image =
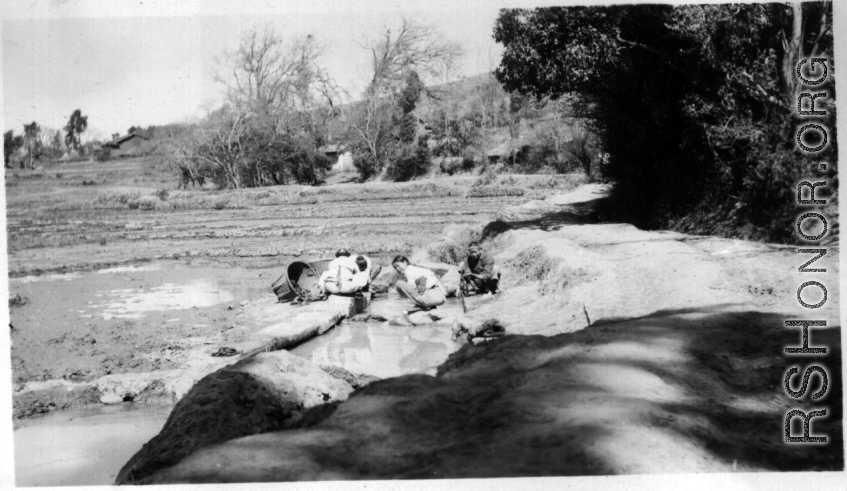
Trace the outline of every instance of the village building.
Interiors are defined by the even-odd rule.
[[[135,155],[145,153],[147,145],[144,143],[150,140],[148,138],[137,133],[130,133],[111,142],[105,143],[102,146],[103,149],[108,149],[112,158],[117,157]]]
[[[355,171],[355,169],[351,152],[345,150],[342,145],[334,144],[329,144],[318,148],[318,151],[321,153],[331,161],[335,161],[331,170],[333,172],[350,172]]]

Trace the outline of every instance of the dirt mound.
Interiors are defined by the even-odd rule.
[[[177,403],[160,434],[148,442],[120,471],[116,480],[116,484],[127,484],[142,479],[159,470],[173,465],[198,449],[247,435],[282,429],[295,417],[295,404],[279,400],[265,385],[249,374],[224,369],[202,378],[184,398]]]
[[[197,450],[239,437],[316,423],[332,413],[328,410],[318,410],[306,418],[309,409],[347,398],[352,389],[350,385],[327,374],[316,366],[285,351],[278,351],[247,358],[204,377],[177,403],[160,433],[150,441],[124,465],[117,477],[116,484],[128,484],[141,480],[159,470],[173,465]]]

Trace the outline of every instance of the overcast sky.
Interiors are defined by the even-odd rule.
[[[417,2],[385,2],[369,8],[360,3],[332,4],[275,3],[263,12],[213,3],[191,8],[109,9],[86,2],[73,1],[33,3],[40,7],[29,14],[5,15],[2,26],[3,129],[22,133],[23,124],[36,121],[44,128],[61,128],[75,108],[89,116],[88,138],[105,138],[116,132],[123,134],[132,125],[148,126],[189,120],[204,114],[205,109],[221,103],[221,86],[213,82],[216,56],[236,48],[243,31],[270,26],[284,37],[311,34],[328,47],[321,63],[340,84],[357,95],[367,79],[369,57],[360,44],[384,26],[396,26],[403,17],[413,18],[438,28],[446,38],[460,42],[466,52],[461,68],[465,75],[479,74],[498,62],[501,50],[491,36],[499,8],[479,2],[445,8],[445,4]]]

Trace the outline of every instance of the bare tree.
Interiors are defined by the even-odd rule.
[[[396,118],[398,98],[405,87],[411,72],[430,77],[447,76],[462,54],[461,46],[457,43],[445,40],[442,34],[432,27],[404,18],[400,27],[396,30],[387,27],[361,46],[371,54],[371,79],[362,98],[348,114],[348,138],[356,156],[355,162],[362,178],[366,179],[382,171],[395,143],[392,135]]]
[[[42,150],[48,153],[53,157],[57,157],[61,156],[62,144],[62,136],[60,131],[52,128],[42,127],[40,134],[40,146]]]
[[[225,67],[214,78],[225,85],[229,102],[236,110],[254,115],[259,122],[273,126],[278,133],[293,131],[306,122],[312,130],[315,126],[312,111],[331,112],[338,99],[338,88],[317,62],[324,50],[311,35],[287,41],[270,29],[266,29],[262,34],[255,30],[245,33],[237,50],[226,54],[221,62]],[[317,121],[324,121],[319,116]]]
[[[424,76],[437,77],[449,74],[463,53],[461,46],[455,42],[445,40],[442,34],[433,27],[404,18],[399,29],[393,30],[387,27],[375,37],[367,42],[364,46],[371,54],[373,76],[368,87],[368,93],[381,96],[394,94],[402,88],[408,70],[412,69]]]
[[[222,176],[222,183],[227,187],[239,189],[242,185],[242,176],[244,153],[246,146],[243,140],[249,129],[248,116],[242,111],[230,111],[225,109],[212,116],[203,129],[204,142],[195,147],[192,157],[193,162],[199,166],[207,165],[213,169],[218,176]]]
[[[26,150],[26,163],[30,169],[34,169],[34,159],[40,155],[41,147],[41,127],[34,121],[28,125],[24,125],[24,143]]]
[[[494,78],[493,74],[498,63],[489,48],[487,55],[487,72],[484,81],[474,88],[481,107],[481,127],[479,145],[482,151],[482,162],[483,172],[487,179],[494,180],[494,173],[488,159],[488,153],[494,149],[495,144],[494,135],[499,122],[497,117],[497,103],[504,95],[504,91],[498,81]]]
[[[384,164],[391,145],[391,117],[394,109],[392,104],[386,100],[378,97],[368,97],[355,105],[348,114],[349,121],[348,140],[355,152],[354,161],[363,180],[367,179],[379,172]]]

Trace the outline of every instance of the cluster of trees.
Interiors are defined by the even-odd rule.
[[[237,51],[223,55],[216,80],[226,89],[226,105],[210,113],[201,123],[171,142],[172,165],[181,177],[201,177],[228,188],[248,187],[292,183],[317,184],[332,166],[318,149],[331,142],[350,152],[361,180],[377,177],[400,181],[412,179],[430,172],[433,157],[462,157],[462,167],[468,169],[481,163],[487,169],[486,153],[508,138],[515,148],[508,162],[520,170],[533,172],[542,167],[562,172],[573,169],[575,161],[566,143],[572,139],[561,129],[572,122],[564,113],[563,105],[539,103],[519,94],[508,95],[492,75],[473,86],[469,93],[451,94],[450,89],[428,88],[423,80],[445,79],[452,75],[463,53],[461,47],[430,26],[404,19],[397,29],[385,28],[363,44],[371,60],[369,81],[362,94],[354,96],[340,90],[319,63],[323,49],[311,35],[286,41],[270,30],[246,32]],[[521,151],[521,121],[552,114],[529,151]],[[129,131],[152,136],[150,128],[133,127]]]
[[[318,149],[328,140],[330,120],[337,115],[340,92],[317,62],[324,49],[312,36],[286,41],[271,30],[263,32],[253,31],[246,34],[235,52],[227,53],[220,61],[221,68],[215,79],[226,88],[227,100],[223,107],[209,113],[205,120],[172,142],[172,164],[182,175],[199,176],[227,188],[253,187],[294,182],[312,184],[320,182],[332,165]]]
[[[4,133],[4,165],[9,169],[14,160],[18,160],[21,168],[34,168],[35,161],[43,157],[59,158],[68,150],[79,151],[81,147],[80,142],[81,134],[87,130],[87,116],[82,115],[81,110],[77,109],[72,114],[63,130],[56,130],[42,127],[35,121],[29,124],[24,124],[22,135],[15,135],[13,129]]]
[[[443,76],[452,70],[461,53],[460,45],[444,40],[441,34],[429,26],[405,20],[397,30],[386,29],[364,44],[372,59],[370,81],[356,102],[341,103],[352,96],[341,91],[318,62],[323,49],[311,35],[286,41],[271,31],[246,33],[238,50],[220,59],[221,70],[215,79],[226,88],[227,102],[223,107],[210,113],[190,134],[172,143],[173,165],[181,175],[202,176],[224,187],[235,188],[291,183],[315,184],[322,181],[332,164],[319,150],[324,145],[335,142],[350,152],[362,180],[378,176],[396,180],[407,180],[428,172],[432,163],[428,136],[420,127],[417,109],[421,96],[427,90],[422,78]]]
[[[791,194],[802,171],[812,170],[812,156],[795,148],[797,89],[795,71],[801,58],[832,57],[832,2],[805,2],[801,4],[631,5],[502,11],[495,26],[495,39],[504,45],[504,56],[495,74],[507,90],[546,100],[571,97],[574,114],[584,119],[610,157],[602,172],[613,182],[613,204],[622,217],[645,226],[676,226],[707,233],[731,232],[773,240],[787,239],[786,226],[794,216]],[[819,121],[829,130],[829,147],[813,157],[830,161],[829,173],[836,173],[834,76],[823,86],[816,86],[814,92],[827,92],[815,105],[828,111]]]

